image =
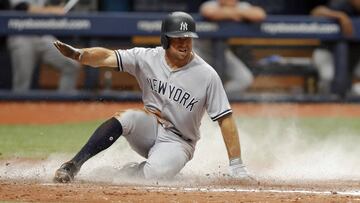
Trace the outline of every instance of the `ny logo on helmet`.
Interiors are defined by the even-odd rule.
[[[181,22],[180,27],[181,32],[182,31],[186,30],[187,31],[188,30],[187,25],[189,25],[185,22]]]

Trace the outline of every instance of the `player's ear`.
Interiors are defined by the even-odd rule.
[[[163,34],[162,36],[161,34],[161,42],[162,46],[165,50],[168,49],[170,44],[169,45],[169,40],[170,38]]]

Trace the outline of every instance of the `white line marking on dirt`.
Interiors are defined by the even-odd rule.
[[[246,192],[267,193],[292,193],[305,194],[326,195],[332,195],[353,196],[360,196],[360,191],[342,191],[344,192],[336,191],[321,191],[299,190],[287,190],[265,189],[251,189],[229,188],[187,188],[165,187],[136,187],[136,189],[145,189],[157,191],[174,191],[195,192]]]
[[[48,186],[52,186],[61,185],[61,183],[42,183],[39,185]]]
[[[192,192],[205,192],[203,193],[210,192],[245,192],[266,193],[287,193],[306,194],[311,195],[309,194],[318,195],[331,195],[352,196],[359,196],[360,198],[360,191],[322,191],[300,190],[296,190],[298,189],[291,190],[287,190],[265,189],[253,189],[231,188],[200,188],[178,187],[153,187],[146,186],[142,187],[135,187],[135,189],[140,190],[164,191],[171,191]],[[42,185],[49,186],[60,185],[62,184],[52,183],[44,183],[40,185]]]

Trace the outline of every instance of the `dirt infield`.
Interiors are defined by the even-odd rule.
[[[109,117],[118,111],[130,108],[141,108],[143,107],[141,103],[133,103],[109,102],[111,103],[93,102],[90,103],[82,102],[5,102],[0,102],[0,124],[45,124],[68,123],[82,121],[89,121],[97,119],[104,119]],[[341,104],[267,104],[253,104],[232,104],[235,115],[265,116],[270,115],[279,117],[288,116],[307,116],[309,117],[320,116],[353,117],[360,117],[360,108],[358,104],[349,104],[345,105]]]
[[[24,182],[2,181],[0,184],[0,200],[34,202],[152,202],[156,203],[161,202],[355,202],[360,201],[359,193],[355,194],[344,193],[333,191],[322,191],[316,188],[320,184],[309,184],[307,189],[298,189],[293,185],[277,185],[271,186],[265,184],[256,188],[239,183],[233,182],[234,185],[213,182],[212,185],[192,187],[178,187],[122,185],[112,185],[101,183],[74,183],[65,185],[61,184],[30,182],[28,181]],[[327,183],[327,186],[336,184]]]
[[[68,184],[54,184],[48,179],[14,179],[7,177],[5,172],[5,177],[0,176],[0,201],[33,202],[360,202],[360,182],[351,180],[303,181],[278,181],[261,179],[255,183],[240,182],[220,177],[204,178],[196,182],[192,180],[176,183],[141,183],[126,184],[110,182],[78,180],[74,183]],[[16,102],[0,102],[0,124],[46,124],[67,123],[108,118],[117,111],[129,108],[142,108],[141,103],[88,103],[80,102],[72,103],[44,102],[38,103],[28,102],[24,103]],[[349,105],[327,104],[308,104],[304,105],[284,104],[232,104],[235,115],[268,116],[276,115],[280,117],[293,116],[304,116],[313,117],[317,116],[360,117],[360,106],[355,104]],[[5,167],[10,166],[14,163],[24,163],[33,162],[37,164],[43,160],[0,160],[0,166]]]

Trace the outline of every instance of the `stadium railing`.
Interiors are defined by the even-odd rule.
[[[336,68],[335,73],[336,77],[334,81],[334,93],[341,95],[347,91],[348,87],[347,82],[350,78],[347,68],[348,61],[347,60],[349,40],[356,41],[360,39],[360,19],[353,19],[356,35],[351,39],[347,39],[342,36],[340,27],[336,21],[323,18],[315,18],[307,16],[269,16],[264,22],[257,24],[253,24],[229,22],[210,22],[205,20],[197,14],[193,14],[194,17],[197,22],[197,29],[198,33],[201,38],[210,38],[215,41],[216,57],[217,55],[216,66],[217,70],[221,76],[223,70],[218,67],[223,67],[224,61],[223,43],[224,39],[233,38],[260,38],[299,39],[317,39],[321,41],[332,41],[335,45],[334,51]],[[20,34],[51,34],[60,37],[72,37],[77,36],[92,39],[108,37],[110,38],[140,36],[159,36],[161,27],[161,20],[167,13],[103,13],[71,14],[64,16],[31,15],[17,12],[2,12],[0,15],[0,36],[4,36]]]

